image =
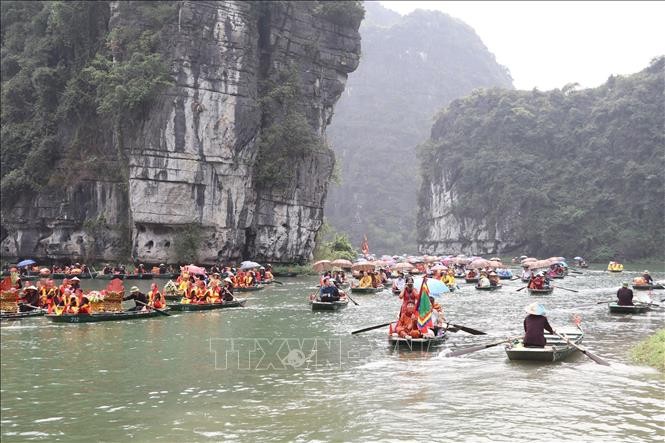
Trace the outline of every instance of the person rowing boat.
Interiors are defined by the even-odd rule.
[[[618,305],[623,306],[634,306],[633,299],[634,294],[632,290],[628,287],[629,283],[624,281],[621,288],[617,291]]]
[[[532,303],[525,308],[526,313],[528,314],[523,323],[525,332],[523,343],[525,347],[536,347],[543,348],[546,344],[544,332],[546,329],[550,334],[554,334],[554,330],[550,325],[545,315],[545,310],[544,306],[538,303]]]

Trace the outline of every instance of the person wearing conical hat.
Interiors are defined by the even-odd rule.
[[[145,308],[145,305],[148,304],[148,299],[146,295],[141,292],[137,286],[133,286],[130,290],[130,294],[124,297],[123,296],[123,301],[134,300],[136,305],[128,311],[139,311]]]
[[[633,291],[629,287],[629,282],[623,282],[622,286],[617,292],[618,305],[626,306],[630,306],[634,305],[633,300]]]
[[[544,334],[545,329],[553,335],[554,331],[545,316],[545,309],[543,305],[535,302],[526,307],[525,312],[529,315],[523,320],[525,333],[523,343],[525,347],[536,347],[543,348],[546,344],[546,340]]]
[[[39,302],[39,297],[38,288],[31,283],[27,283],[29,284],[23,289],[24,293],[19,302],[19,312],[26,312],[35,310],[35,308],[38,308]]]

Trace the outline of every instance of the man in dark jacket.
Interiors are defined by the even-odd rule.
[[[338,301],[340,298],[339,292],[336,286],[332,284],[331,279],[329,278],[324,278],[323,285],[320,291],[320,297],[322,302],[331,302]]]
[[[546,330],[554,335],[554,331],[545,316],[545,309],[540,303],[532,303],[524,309],[529,315],[524,320],[524,325],[525,333],[523,343],[525,347],[544,347],[547,343],[543,332]]]
[[[146,295],[141,292],[138,287],[135,286],[131,288],[129,296],[124,296],[123,301],[131,300],[135,300],[135,306],[128,311],[138,311],[142,309],[144,305],[140,303],[148,304],[148,299]]]
[[[624,282],[621,288],[617,291],[618,305],[627,306],[633,306],[633,292],[629,287],[628,289],[629,284],[628,282]]]

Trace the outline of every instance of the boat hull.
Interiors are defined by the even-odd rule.
[[[498,290],[502,288],[502,285],[492,286],[484,287],[480,287],[476,285],[475,288],[475,289],[485,291],[493,291]]]
[[[351,287],[351,292],[355,294],[373,294],[379,292],[383,290],[383,288],[372,288],[374,287],[367,288]]]
[[[538,348],[524,347],[521,339],[505,345],[505,350],[507,355],[510,360],[523,361],[553,362],[563,360],[578,349],[568,344],[560,338],[554,335],[547,334],[545,335],[547,343],[544,348]],[[579,331],[567,332],[565,331],[570,341],[577,345],[581,343],[585,333]]]
[[[87,315],[71,314],[56,315],[52,314],[47,314],[45,317],[55,323],[72,323],[76,324],[85,323],[126,320],[148,318],[164,315],[159,312],[153,310],[151,311],[127,311],[114,313],[110,312],[104,313],[96,313]]]
[[[652,308],[647,304],[625,305],[619,305],[615,302],[613,302],[608,304],[610,313],[625,314],[636,314],[648,312]]]
[[[203,311],[237,307],[244,307],[247,299],[239,299],[228,302],[219,303],[191,304],[168,304],[169,309],[176,311],[190,312],[197,311]]]
[[[4,312],[4,311],[0,313],[0,320],[5,321],[21,320],[22,319],[36,317],[44,316],[47,311],[39,309],[41,310],[37,310],[22,312]]]
[[[396,350],[425,352],[434,350],[443,344],[447,338],[447,333],[444,332],[442,335],[432,338],[420,338],[416,339],[412,338],[404,338],[393,335],[389,336],[388,339],[389,345]]]
[[[536,296],[550,295],[554,292],[554,288],[544,289],[534,289],[528,288],[528,291],[529,295]]]
[[[478,283],[479,279],[477,278],[465,278],[465,282],[468,283]]]
[[[256,286],[248,287],[240,287],[234,288],[234,292],[249,292],[258,291],[264,289],[264,287],[260,285]]]
[[[341,300],[333,302],[326,302],[316,301],[310,300],[311,310],[314,311],[337,311],[343,309],[347,307],[349,302],[347,298],[347,300]]]

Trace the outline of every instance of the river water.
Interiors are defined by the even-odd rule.
[[[665,430],[665,378],[655,370],[630,363],[630,348],[663,325],[663,310],[635,316],[610,315],[606,305],[595,302],[612,299],[622,279],[632,278],[637,273],[611,274],[593,270],[556,282],[579,293],[557,289],[551,297],[541,297],[554,328],[568,326],[572,315],[581,314],[587,348],[612,363],[611,367],[600,366],[579,353],[553,365],[509,361],[501,345],[458,358],[445,358],[442,351],[423,353],[396,352],[388,347],[385,328],[352,336],[349,331],[393,320],[400,306],[397,298],[387,293],[352,296],[361,306],[352,305],[340,312],[311,312],[305,299],[316,284],[315,277],[281,278],[284,284],[247,294],[247,307],[130,321],[89,324],[53,324],[43,317],[1,325],[1,436],[3,442],[24,441],[311,441],[442,440],[479,442],[490,441],[663,441]],[[487,294],[462,283],[461,290],[443,297],[442,303],[449,321],[488,332],[489,336],[474,336],[461,332],[452,334],[443,349],[490,342],[520,332],[525,306],[536,299],[516,290],[522,283],[505,281],[502,290]],[[101,287],[101,281],[83,281],[84,288]],[[124,282],[147,289],[150,281]],[[654,291],[657,301],[665,296],[665,291]],[[664,280],[665,273],[653,273],[655,280]]]

